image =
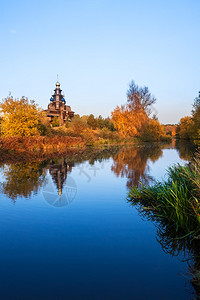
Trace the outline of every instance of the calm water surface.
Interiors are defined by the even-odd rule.
[[[168,166],[177,162],[184,164],[191,158],[192,150],[185,145],[163,146],[146,145],[119,149],[96,151],[75,158],[69,157],[41,162],[33,162],[24,164],[2,165],[0,171],[1,190],[0,199],[0,299],[104,299],[196,299],[188,274],[188,264],[182,252],[177,256],[167,253],[157,238],[157,227],[152,222],[148,221],[139,214],[137,209],[129,205],[126,199],[128,188],[141,182],[149,185],[155,179],[163,178]]]

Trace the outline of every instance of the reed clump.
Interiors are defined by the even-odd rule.
[[[151,186],[146,186],[142,185],[139,187],[132,187],[129,192],[128,199],[133,205],[137,205],[144,209],[148,209],[153,216],[158,220],[161,220],[171,225],[179,237],[179,234],[191,235],[193,237],[200,238],[200,155],[198,154],[189,164],[182,166],[179,164],[173,166],[168,169],[168,178],[166,181],[156,182]]]

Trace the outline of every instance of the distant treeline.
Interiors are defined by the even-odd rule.
[[[117,107],[111,112],[111,117],[103,118],[100,114],[97,118],[93,114],[81,116],[77,113],[71,121],[67,121],[64,125],[60,126],[61,123],[58,117],[54,117],[53,122],[51,123],[44,110],[40,109],[34,101],[30,101],[23,96],[20,100],[9,97],[3,100],[0,104],[0,135],[3,137],[17,137],[40,136],[59,136],[80,137],[85,143],[85,145],[108,144],[116,144],[135,142],[136,140],[143,141],[159,141],[161,140],[168,141],[175,136],[181,139],[199,140],[200,136],[200,97],[195,99],[191,117],[183,117],[177,127],[174,125],[161,125],[158,120],[157,116],[153,114],[153,105],[157,100],[149,91],[148,87],[140,87],[132,81],[127,92],[127,100],[125,104]]]

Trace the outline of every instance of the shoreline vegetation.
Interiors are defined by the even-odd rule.
[[[150,144],[147,142],[142,142],[138,140],[130,141],[126,140],[125,143],[109,143],[107,144],[95,143],[95,145],[86,145],[85,141],[79,137],[38,137],[10,137],[8,138],[0,138],[0,163],[11,163],[37,161],[41,161],[47,159],[51,159],[56,157],[71,156],[71,155],[75,157],[79,155],[90,153],[97,153],[106,150],[112,150],[125,148],[127,152],[130,147],[138,146],[140,147]],[[161,142],[153,143],[155,147],[158,145],[170,145],[170,142],[163,141]],[[172,144],[176,141],[174,140]]]
[[[179,164],[170,167],[167,172],[167,180],[163,181],[157,181],[153,184],[149,186],[141,185],[138,187],[132,187],[129,192],[128,201],[135,205],[141,205],[142,208],[148,210],[157,217],[167,221],[173,226],[178,238],[189,235],[193,238],[200,239],[200,204],[199,200],[200,192],[200,155],[198,152],[191,162],[183,166]]]
[[[111,118],[103,118],[100,114],[98,118],[91,114],[81,116],[77,114],[63,125],[63,120],[56,116],[51,120],[47,115],[45,111],[39,108],[35,102],[24,97],[20,99],[16,99],[9,97],[3,100],[0,104],[0,145],[2,150],[13,152],[26,152],[34,155],[46,153],[59,153],[65,151],[65,148],[83,148],[89,146],[96,146],[118,144],[116,145],[137,143],[140,141],[170,141],[174,134],[175,130],[167,128],[168,132],[159,122],[156,115],[152,115],[152,106],[156,101],[155,97],[151,95],[147,87],[139,87],[132,81],[127,92],[127,103],[119,107],[117,106],[111,114]]]
[[[200,154],[198,151],[192,161],[184,166],[178,164],[169,168],[167,173],[168,177],[166,181],[155,181],[151,186],[146,186],[141,184],[138,187],[134,186],[129,190],[127,200],[131,205],[136,207],[142,215],[156,224],[160,238],[160,243],[164,249],[169,249],[173,243],[173,253],[187,250],[191,255],[194,262],[189,274],[192,276],[191,282],[199,294],[200,292],[200,262],[199,258],[200,236],[200,203],[199,199],[200,195]]]

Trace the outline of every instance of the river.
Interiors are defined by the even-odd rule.
[[[138,211],[137,207],[130,206],[126,198],[129,188],[133,185],[150,184],[156,179],[161,180],[166,177],[166,169],[175,163],[185,164],[192,157],[194,150],[186,144],[175,143],[168,145],[154,144],[138,145],[131,147],[114,147],[101,150],[90,150],[83,154],[61,158],[55,158],[50,160],[12,164],[2,164],[0,168],[0,267],[0,299],[68,299],[72,300],[121,299],[195,299],[196,295],[190,281],[188,257],[186,251],[173,251],[163,244],[158,234],[158,227]]]

